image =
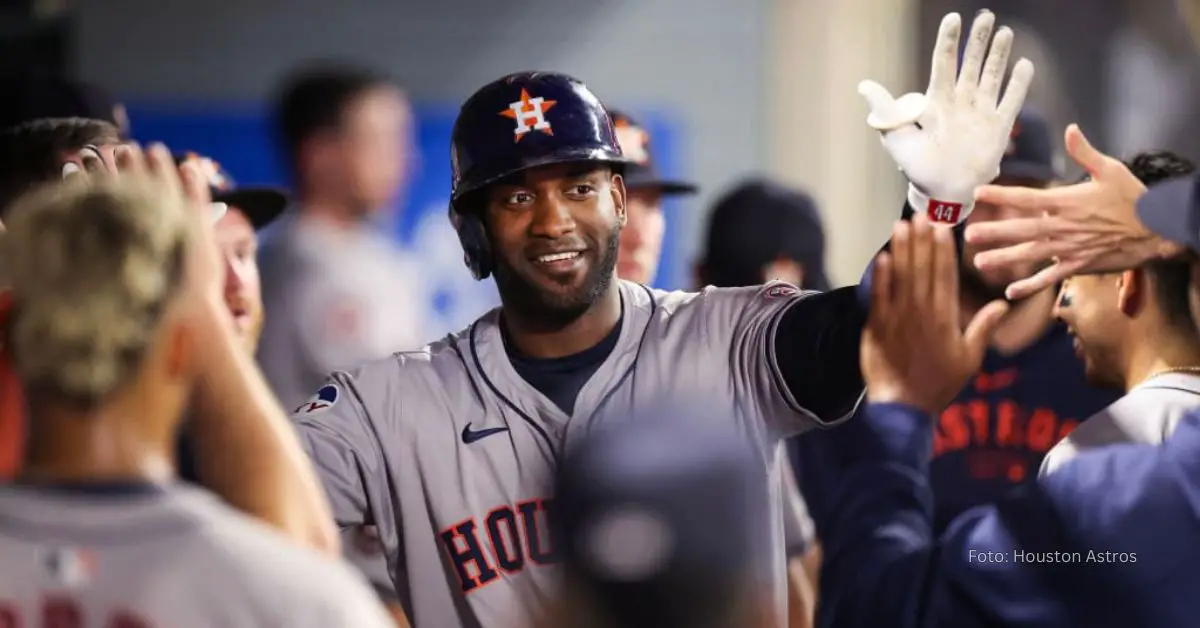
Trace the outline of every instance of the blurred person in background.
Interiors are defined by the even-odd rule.
[[[211,158],[189,153],[175,157],[178,164],[193,163],[204,176],[210,187],[213,202],[226,204],[227,210],[216,224],[216,241],[224,262],[225,276],[225,298],[237,330],[247,350],[252,354],[256,351],[264,322],[260,275],[257,259],[259,243],[258,234],[282,214],[288,203],[287,196],[280,190],[267,187],[239,187],[229,173]]]
[[[1189,310],[1188,296],[1193,258],[1186,255],[1180,259],[1154,261],[1131,271],[1075,276],[1063,282],[1055,313],[1068,327],[1089,380],[1096,385],[1121,391],[1124,396],[1088,419],[1052,448],[1042,463],[1041,474],[1051,473],[1084,451],[1119,443],[1134,442],[1159,444],[1169,437],[1187,411],[1200,407],[1200,337]],[[1193,162],[1169,152],[1150,152],[1138,154],[1125,164],[1146,186],[1196,172]]]
[[[771,563],[767,495],[763,488],[760,455],[724,417],[706,417],[694,411],[672,413],[665,416],[642,416],[637,420],[606,425],[584,436],[568,453],[557,475],[555,537],[563,540],[564,583],[562,599],[552,606],[546,626],[553,628],[765,628],[774,626],[772,596],[766,584],[757,580],[763,565]]]
[[[390,80],[364,68],[323,66],[298,70],[283,82],[274,114],[293,184],[296,205],[282,216],[278,230],[261,246],[259,257],[266,320],[256,356],[278,399],[294,409],[333,372],[405,350],[418,349],[424,342],[419,271],[371,220],[401,193],[410,165],[412,114],[403,92]],[[344,530],[342,547],[348,559],[364,571],[398,617],[402,614],[386,564],[370,527]]]
[[[626,158],[631,161],[624,173],[627,195],[627,222],[621,233],[616,272],[620,278],[647,285],[653,284],[657,274],[666,224],[662,204],[666,197],[693,195],[697,192],[697,186],[691,183],[664,178],[658,171],[651,148],[651,138],[646,129],[626,113],[610,110],[610,116],[613,122],[618,141]]]
[[[736,185],[719,198],[710,212],[704,250],[694,270],[698,289],[708,286],[725,287],[743,287],[763,284],[774,280],[785,281],[804,290],[828,291],[831,287],[825,273],[825,243],[823,226],[817,206],[809,195],[765,179],[749,179]],[[815,589],[819,578],[820,551],[807,507],[795,483],[795,473],[791,466],[791,452],[785,447],[786,455],[780,456],[787,482],[784,514],[786,547],[789,559],[789,625],[794,627],[810,625],[815,604]]]
[[[194,206],[168,182],[126,171],[120,179],[90,181],[81,175],[16,202],[2,253],[12,273],[15,309],[5,330],[14,366],[26,388],[30,417],[29,449],[19,480],[0,491],[0,614],[9,625],[204,626],[215,625],[385,627],[389,620],[360,576],[331,558],[298,545],[205,492],[174,483],[172,458],[179,421],[198,383],[221,365],[210,360],[216,336],[232,337],[226,313],[212,306],[223,276],[209,229],[195,213],[209,208]],[[175,163],[161,150],[157,173],[174,177]]]
[[[737,184],[717,200],[710,214],[704,251],[694,270],[698,286],[735,287],[761,284],[771,280],[785,281],[804,290],[827,291],[832,289],[825,273],[825,239],[823,226],[816,204],[809,195],[764,179],[752,179]]]
[[[421,304],[415,303],[417,272],[401,255],[391,240],[371,223],[371,219],[401,193],[410,160],[412,125],[410,108],[401,90],[388,79],[366,70],[349,67],[302,69],[285,79],[274,114],[293,183],[296,205],[282,217],[278,232],[262,246],[260,254],[265,309],[268,317],[257,354],[264,371],[281,402],[294,408],[319,387],[330,372],[422,345]]]
[[[960,513],[976,505],[996,501],[1012,487],[1033,482],[1045,454],[1080,422],[1116,400],[1116,392],[1089,383],[1075,354],[1070,333],[1053,316],[1057,292],[1052,287],[1014,303],[993,336],[979,373],[939,415],[930,470],[935,498],[935,531],[939,532]],[[1047,124],[1039,114],[1026,108],[1018,118],[994,185],[1045,188],[1056,184],[1060,176]],[[1032,275],[1038,269],[1031,265],[1002,272],[979,271],[970,261],[981,249],[966,243],[959,272],[960,317],[966,322],[987,303],[1004,296],[1005,287],[1016,279]],[[980,201],[965,222],[967,226],[1008,219],[1014,213],[1006,207]]]
[[[233,352],[221,336],[213,339],[210,358],[218,365],[210,377],[200,378],[193,402],[193,426],[198,437],[198,463],[205,471],[206,485],[232,505],[284,531],[298,541],[330,552],[339,546],[328,513],[328,506],[297,443],[275,398],[268,391],[262,376],[240,344]],[[118,130],[104,121],[73,118],[36,120],[0,131],[0,214],[7,210],[15,198],[37,186],[54,182],[73,172],[104,177],[117,169]],[[16,437],[3,443],[5,468],[9,475],[17,471],[23,458],[25,420],[23,395],[12,395],[4,406],[3,431]],[[136,168],[140,151],[127,147],[121,149]],[[9,310],[0,312],[0,319],[8,318],[14,305],[9,296]],[[16,281],[16,269],[8,267],[9,282]],[[21,385],[10,381],[5,386],[8,391]],[[228,308],[221,302],[222,316],[228,318]],[[6,346],[5,360],[12,357]],[[205,189],[205,204],[211,204]]]

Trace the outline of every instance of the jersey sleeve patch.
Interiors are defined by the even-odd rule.
[[[764,298],[770,299],[787,298],[793,297],[800,294],[801,290],[790,284],[784,283],[778,283],[768,287],[763,293]]]
[[[337,386],[332,384],[328,384],[319,389],[316,394],[300,405],[294,410],[294,414],[303,416],[321,413],[331,408],[336,402],[339,396],[339,390]]]

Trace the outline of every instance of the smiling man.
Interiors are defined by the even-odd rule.
[[[1073,277],[1062,286],[1055,314],[1067,324],[1088,378],[1093,384],[1121,390],[1125,395],[1081,424],[1047,454],[1039,473],[1050,474],[1084,450],[1120,443],[1162,443],[1173,431],[1186,412],[1200,406],[1200,334],[1192,320],[1189,304],[1192,259],[1151,262],[1135,270]],[[1125,164],[1146,186],[1173,177],[1191,174],[1196,170],[1194,163],[1170,152],[1141,153]]]

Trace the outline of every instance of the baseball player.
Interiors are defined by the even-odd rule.
[[[1126,442],[1161,443],[1173,432],[1181,418],[1190,410],[1200,407],[1200,338],[1190,313],[1188,297],[1192,260],[1188,258],[1176,261],[1157,261],[1131,271],[1073,277],[1062,285],[1055,314],[1067,323],[1091,382],[1121,390],[1125,395],[1085,421],[1050,450],[1042,464],[1040,474],[1050,473],[1085,450]],[[1192,174],[1197,169],[1192,162],[1169,152],[1140,153],[1125,164],[1146,186],[1165,179]]]
[[[1081,422],[1118,398],[1112,389],[1091,385],[1073,351],[1071,335],[1052,316],[1057,291],[1052,287],[1014,302],[993,335],[979,372],[938,415],[930,472],[934,494],[934,532],[942,531],[957,515],[977,505],[994,502],[1015,487],[1034,482],[1046,452]],[[1049,188],[1062,180],[1046,120],[1036,111],[1026,107],[1017,118],[994,185]],[[960,314],[965,320],[990,301],[1003,297],[1006,286],[1014,280],[1033,275],[1039,266],[1031,264],[1003,271],[979,271],[970,262],[982,248],[966,242],[959,274]],[[964,223],[968,226],[1003,220],[1014,213],[1006,207],[980,201]]]
[[[725,418],[675,410],[664,416],[646,415],[604,427],[586,436],[565,458],[556,482],[557,533],[563,541],[564,591],[551,627],[628,628],[773,628],[772,601],[757,579],[761,564],[770,564],[768,508],[756,448]]]
[[[764,179],[749,179],[739,183],[726,192],[717,200],[709,214],[704,250],[694,269],[698,285],[733,287],[759,284],[773,279],[785,281],[806,290],[828,291],[831,287],[825,271],[825,235],[819,212],[814,200],[807,194]]]
[[[304,69],[286,80],[275,112],[297,205],[280,220],[277,231],[265,242],[260,255],[264,302],[268,318],[259,346],[258,359],[277,397],[292,408],[319,387],[328,373],[426,343],[416,295],[421,294],[419,273],[397,250],[393,242],[370,222],[403,186],[408,167],[411,115],[407,102],[393,82],[367,71],[348,67],[339,69]]]
[[[0,615],[9,626],[333,626],[382,628],[390,622],[368,587],[348,566],[299,546],[206,493],[172,483],[171,459],[179,420],[198,378],[210,376],[212,350],[203,346],[230,332],[226,313],[210,305],[223,277],[210,232],[168,177],[175,177],[175,164],[165,149],[154,151],[150,178],[129,170],[118,180],[90,181],[82,177],[37,193],[13,206],[3,253],[12,273],[15,309],[6,330],[16,371],[26,387],[30,416],[29,449],[19,481],[0,490]]]
[[[210,376],[200,380],[190,420],[197,433],[203,434],[207,444],[199,461],[207,466],[206,485],[232,505],[283,530],[298,541],[337,552],[337,532],[329,521],[328,508],[312,471],[286,422],[286,416],[266,387],[259,372],[240,345],[226,346],[224,335],[210,347],[216,366]],[[34,187],[61,179],[65,172],[104,173],[117,167],[117,131],[105,122],[80,119],[44,119],[0,131],[0,213],[4,212],[13,198]],[[19,412],[4,416],[4,430],[13,434],[22,430],[24,422]],[[14,465],[20,454],[12,449],[6,451]],[[137,155],[138,150],[126,146],[122,151]],[[219,306],[228,319],[227,309],[222,301]],[[6,410],[21,410],[19,402]],[[24,438],[15,438],[13,443],[24,443]]]
[[[857,359],[863,312],[858,286],[807,295],[786,284],[669,294],[613,278],[625,208],[624,164],[607,111],[581,82],[556,72],[523,72],[504,77],[477,90],[462,106],[452,135],[452,218],[475,277],[494,276],[503,304],[465,329],[416,352],[405,352],[334,376],[294,414],[299,432],[324,481],[340,525],[376,524],[401,597],[414,625],[523,625],[553,597],[561,545],[546,525],[555,516],[550,483],[565,447],[591,428],[629,415],[641,404],[663,399],[686,399],[729,419],[758,445],[763,480],[770,491],[774,566],[762,578],[772,583],[777,623],[784,622],[784,573],[777,455],[779,440],[817,426],[834,426],[852,413],[862,395]],[[971,189],[993,177],[1032,75],[1032,64],[1019,61],[1002,99],[1000,89],[1013,34],[1002,28],[988,51],[994,17],[986,12],[978,17],[956,89],[958,17],[947,18],[932,81],[934,94],[957,91],[962,97],[928,101],[938,121],[926,120],[921,98],[893,99],[876,83],[864,89],[887,148],[914,180],[908,196],[914,208],[950,223],[969,212]],[[898,324],[921,327],[921,315]],[[928,123],[913,133],[913,118]]]
[[[622,279],[648,285],[653,285],[661,258],[661,249],[666,226],[662,203],[665,198],[694,195],[699,189],[693,183],[666,178],[659,173],[654,157],[650,135],[646,129],[627,113],[609,109],[618,143],[627,162],[623,174],[626,190],[626,222],[621,232],[617,263],[617,275]]]

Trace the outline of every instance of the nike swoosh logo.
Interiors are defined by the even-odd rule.
[[[470,423],[462,430],[462,441],[466,444],[470,444],[492,435],[508,431],[509,427],[502,427],[485,429],[474,431],[470,430]]]

